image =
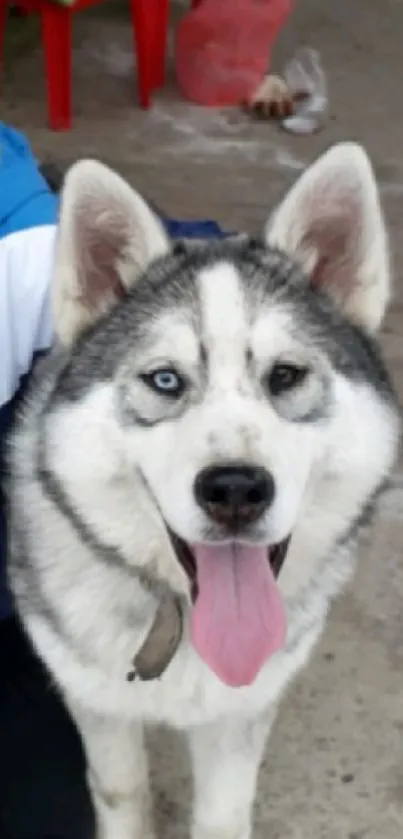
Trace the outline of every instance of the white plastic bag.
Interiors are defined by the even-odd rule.
[[[328,97],[326,77],[321,65],[319,53],[315,50],[310,48],[301,48],[286,66],[284,74],[284,79],[296,104],[295,113],[281,121],[282,126],[285,130],[297,134],[312,134],[322,126],[323,118],[328,106]]]

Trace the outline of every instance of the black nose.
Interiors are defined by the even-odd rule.
[[[195,484],[195,496],[199,505],[214,521],[231,529],[236,530],[256,522],[273,501],[275,490],[274,479],[265,469],[261,467],[238,464],[206,468],[197,476]]]

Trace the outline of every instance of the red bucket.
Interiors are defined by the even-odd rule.
[[[236,105],[245,100],[255,91],[269,67],[272,47],[291,10],[292,0],[204,0],[183,18],[177,29],[175,59],[178,84],[187,98],[199,104],[207,106],[221,106]]]

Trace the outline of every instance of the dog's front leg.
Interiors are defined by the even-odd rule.
[[[190,731],[190,743],[193,765],[195,798],[194,807],[192,839],[248,839],[251,835],[253,808],[258,772],[265,744],[274,716],[274,710],[268,710],[266,714],[252,720],[234,717],[222,719],[213,724],[198,727]]]
[[[97,824],[97,839],[151,839],[153,833],[151,823],[147,757],[143,736],[143,727],[139,724],[131,724],[113,717],[99,717],[87,711],[75,708],[74,715],[82,737],[88,763],[88,779],[94,805]]]

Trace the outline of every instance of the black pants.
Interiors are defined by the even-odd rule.
[[[12,619],[0,623],[0,839],[94,839],[94,819],[85,779],[85,762],[79,736],[60,699],[51,685],[50,678],[34,654],[16,621]]]

